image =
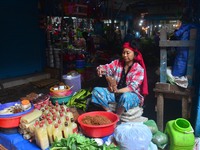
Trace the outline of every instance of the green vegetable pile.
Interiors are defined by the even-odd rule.
[[[62,138],[60,141],[56,140],[55,141],[50,148],[50,150],[118,150],[120,149],[113,144],[112,144],[108,146],[104,144],[100,146],[99,147],[94,139],[91,139],[79,134],[72,134],[67,138]]]
[[[88,90],[84,89],[80,89],[76,94],[75,92],[75,96],[74,94],[71,99],[68,101],[67,106],[69,107],[73,107],[73,106],[77,108],[82,109],[84,112],[86,109],[87,105],[87,101],[90,96],[91,98],[91,92]]]

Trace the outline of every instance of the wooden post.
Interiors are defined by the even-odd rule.
[[[163,94],[159,93],[158,97],[157,98],[157,124],[160,131],[163,131],[163,122],[164,108],[164,99]]]
[[[187,69],[188,85],[191,86],[192,86],[192,82],[193,82],[192,80],[194,71],[193,67],[194,69],[194,65],[195,51],[195,42],[194,45],[189,47],[189,53],[187,65]],[[191,41],[195,41],[197,34],[197,33],[196,29],[191,29],[190,34],[190,39]]]
[[[160,82],[166,83],[167,79],[166,75],[167,61],[167,54],[166,47],[161,47],[160,50]],[[167,34],[165,29],[162,29],[160,32],[160,41],[168,40],[167,39]]]
[[[184,95],[182,98],[182,117],[187,119],[188,117],[188,101],[186,97]]]

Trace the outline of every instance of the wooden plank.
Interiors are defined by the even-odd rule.
[[[186,88],[182,88],[176,85],[174,85],[167,83],[157,82],[154,89],[152,90],[155,92],[159,92],[168,93],[186,96],[190,95],[192,96],[194,95],[194,91],[193,87],[188,88],[184,89]]]
[[[57,84],[59,83],[59,80],[55,79],[46,79],[44,80],[37,81],[35,82],[31,82],[32,84],[40,88],[43,87]]]
[[[163,93],[161,91],[161,94],[163,94],[163,97],[167,99],[179,100],[180,101],[181,100],[183,96],[179,95],[175,95],[174,93]],[[160,93],[159,92],[156,92],[155,95],[155,97],[158,97]]]
[[[165,40],[160,40],[159,44],[161,48],[162,47],[195,47],[195,40],[185,40],[179,41]]]
[[[169,90],[170,88],[170,84],[168,83],[156,82],[155,86],[155,90],[156,89]]]

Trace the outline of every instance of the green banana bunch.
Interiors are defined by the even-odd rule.
[[[75,106],[77,108],[79,108],[85,111],[86,109],[87,104],[87,100],[89,97],[90,95],[91,97],[91,93],[90,91],[85,89],[82,89],[80,90],[72,96],[72,98],[68,101],[67,105],[68,107]]]

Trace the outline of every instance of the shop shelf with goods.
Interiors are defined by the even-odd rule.
[[[52,68],[56,68],[61,70],[61,75],[66,73],[72,70],[76,70],[81,71],[84,69],[85,61],[87,53],[86,46],[86,41],[82,34],[92,28],[92,20],[89,20],[84,18],[70,17],[66,16],[62,17],[52,17],[48,16],[47,23],[48,21],[47,30],[47,40],[48,46],[47,44],[46,54],[47,66]]]

